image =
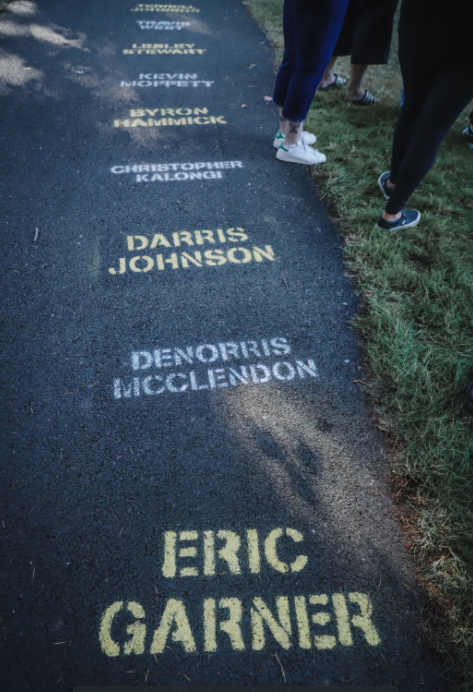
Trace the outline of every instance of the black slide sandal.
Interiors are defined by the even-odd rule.
[[[342,86],[347,84],[347,79],[341,77],[335,73],[334,72],[335,80],[324,87],[319,87],[318,91],[326,91],[335,86]]]
[[[359,106],[366,106],[374,104],[380,102],[367,90],[366,89],[363,98],[358,100],[350,100],[346,99],[344,100],[348,102]]]

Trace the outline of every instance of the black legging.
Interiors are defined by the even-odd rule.
[[[447,64],[448,57],[444,51],[438,51],[438,57],[430,57],[421,52],[413,39],[402,41],[401,27],[399,57],[405,92],[405,99],[394,135],[390,179],[395,185],[393,193],[386,205],[386,212],[395,215],[404,207],[412,193],[419,185],[434,163],[440,144],[458,117],[473,98],[473,71],[469,62]]]

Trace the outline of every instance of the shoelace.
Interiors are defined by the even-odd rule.
[[[298,146],[300,145],[303,149],[305,153],[308,153],[310,148],[308,144],[302,139],[298,141]]]

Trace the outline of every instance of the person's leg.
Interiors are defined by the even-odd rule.
[[[283,14],[284,53],[282,62],[277,75],[273,98],[273,102],[279,107],[279,130],[286,136],[287,122],[282,115],[282,108],[285,102],[289,85],[291,80],[296,54],[293,0],[285,0],[284,5]]]
[[[398,0],[359,0],[358,10],[354,22],[353,40],[351,54],[351,73],[345,97],[347,101],[361,101],[365,96],[366,91],[363,87],[363,78],[369,65],[378,64],[385,64],[388,60],[392,34],[394,17]],[[372,97],[370,103],[378,102],[380,98]]]
[[[401,72],[403,79],[405,100],[394,132],[392,152],[391,171],[382,174],[378,180],[378,184],[387,200],[391,198],[400,166],[413,138],[417,125],[425,104],[435,84],[438,75],[439,65],[432,61],[424,62],[425,58],[423,52],[418,50],[417,45],[407,35],[405,28],[401,21],[400,30],[399,56]],[[385,211],[378,221],[378,227],[384,227],[388,224],[396,225],[406,223],[400,211],[392,215]],[[420,214],[415,211],[410,213],[411,226],[419,222]]]
[[[337,57],[346,56],[351,55],[353,41],[354,31],[356,24],[356,18],[359,5],[362,0],[348,0],[348,3],[341,28],[330,60],[320,83],[318,87],[323,89],[335,82],[336,76],[334,72],[334,68]]]
[[[284,138],[285,138],[288,132],[288,121],[283,117],[282,112],[282,107],[279,107],[278,110],[279,124],[279,128]]]
[[[388,187],[394,187],[398,171],[404,157],[409,147],[420,116],[427,100],[436,82],[440,65],[433,63],[424,63],[422,55],[418,55],[417,47],[408,42],[401,40],[399,48],[399,60],[404,89],[404,102],[394,131],[390,175],[388,182]]]
[[[399,116],[394,133],[393,140],[391,164],[389,176],[383,183],[389,189],[384,191],[386,197],[392,197],[400,166],[414,137],[418,122],[428,98],[436,83],[439,67],[434,64],[427,65],[418,61],[416,53],[407,50],[401,46],[400,55],[400,63],[404,86],[404,104]],[[401,214],[400,210],[392,214],[386,211],[382,215],[385,220],[392,222],[400,218]],[[387,175],[383,173],[378,182],[378,186],[382,178]]]
[[[283,110],[283,117],[289,121],[288,144],[297,142],[301,135],[303,123],[330,58],[343,20],[343,16],[347,5],[347,0],[292,0],[294,8],[294,18],[296,49],[296,56]]]
[[[357,23],[358,13],[363,0],[348,0],[348,3],[342,25],[333,50],[333,58],[351,55],[353,46],[354,34]]]
[[[329,62],[319,85],[319,88],[324,88],[329,85],[333,83],[336,79],[334,72],[335,63],[337,59],[337,56],[332,56]]]
[[[414,88],[418,85],[418,90],[411,94],[409,86],[405,91],[405,101],[397,122],[393,138],[393,142],[390,175],[388,182],[388,187],[394,187],[397,179],[399,169],[413,138],[420,116],[426,100],[433,85],[435,77],[427,68],[420,71],[419,78],[423,80],[422,87],[420,81],[415,80],[415,74],[411,73],[408,80],[408,84]]]
[[[273,144],[277,149],[286,138],[290,131],[290,126],[287,120],[282,116],[282,105],[285,100],[289,83],[292,76],[296,53],[294,18],[294,2],[291,0],[285,0],[283,11],[283,30],[285,41],[285,48],[283,60],[277,77],[273,102],[278,105],[279,129]],[[304,136],[309,145],[316,141],[315,136],[308,133]],[[303,128],[301,127],[298,133],[298,139],[301,139],[303,134]],[[292,143],[293,137],[289,136],[288,142]]]
[[[355,64],[351,63],[350,77],[345,98],[348,101],[360,101],[364,98],[366,91],[363,87],[363,78],[368,66],[367,64]],[[379,102],[379,98],[373,96],[370,103]]]
[[[419,185],[434,163],[440,145],[455,121],[473,98],[473,76],[470,70],[456,64],[440,68],[435,81],[411,132],[410,141],[392,181],[395,185],[386,207],[384,219],[392,220],[400,215],[402,210],[412,193]]]

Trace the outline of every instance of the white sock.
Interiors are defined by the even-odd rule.
[[[297,144],[287,144],[285,141],[284,143],[284,147],[287,149],[293,149],[297,147]]]

